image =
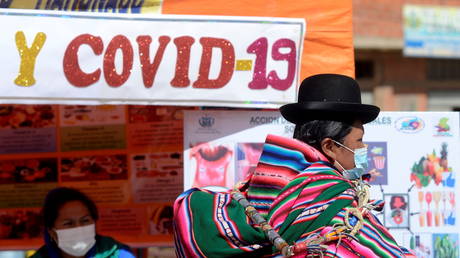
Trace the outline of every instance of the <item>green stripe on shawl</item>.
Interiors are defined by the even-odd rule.
[[[306,221],[295,225],[291,225],[294,220],[305,210],[301,209],[298,209],[289,213],[289,214],[283,223],[278,232],[288,243],[291,243],[299,238],[302,234],[306,232],[310,232],[328,224],[335,215],[343,208],[352,203],[352,200],[337,200],[333,203],[313,221]],[[318,202],[324,200],[330,199],[350,188],[349,184],[345,182],[337,183],[334,187],[331,187],[324,191],[311,202],[313,203]]]
[[[193,222],[193,234],[201,250],[206,257],[230,257],[234,256],[243,257],[258,257],[271,252],[270,248],[266,248],[248,253],[240,249],[230,247],[218,230],[213,219],[214,215],[214,195],[204,192],[197,191],[193,193],[190,199],[190,206],[192,210]],[[247,218],[241,205],[237,204],[233,199],[227,207],[227,211],[230,218],[236,225],[242,236],[244,236],[244,241],[254,244],[260,243],[258,244],[266,243],[267,241],[263,232],[258,228],[253,227],[247,223]]]

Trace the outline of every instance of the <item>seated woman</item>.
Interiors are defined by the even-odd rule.
[[[379,107],[361,104],[360,90],[355,80],[346,76],[333,74],[321,74],[304,79],[300,87],[298,103],[288,104],[280,108],[282,116],[296,125],[294,139],[271,135],[267,137],[259,162],[253,174],[233,191],[217,192],[195,188],[184,192],[175,202],[175,233],[176,253],[180,257],[272,257],[281,255],[287,257],[325,256],[330,257],[397,257],[412,256],[403,248],[399,247],[393,237],[372,213],[372,209],[382,209],[383,202],[369,200],[369,188],[362,175],[367,167],[367,150],[362,140],[364,132],[363,125],[378,117]]]
[[[77,257],[100,258],[106,257],[121,258],[135,258],[129,248],[109,237],[98,235],[96,233],[96,222],[98,218],[97,208],[93,201],[84,194],[76,189],[64,187],[60,187],[50,191],[46,196],[42,210],[45,228],[44,237],[45,244],[34,254],[30,257],[37,258],[41,257],[54,258],[73,258]]]

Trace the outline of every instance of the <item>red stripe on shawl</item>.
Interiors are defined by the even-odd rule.
[[[336,175],[338,179],[342,181],[346,181],[350,183],[351,185],[351,181],[348,180],[344,178],[342,174],[337,170],[332,167],[326,166],[325,164],[319,163],[312,163],[309,168],[313,169],[318,168],[325,167],[323,168],[328,168],[330,169],[325,171],[329,172],[333,172]],[[317,171],[316,173],[321,173],[321,171]]]
[[[260,172],[258,173],[270,174],[285,180],[286,182],[290,182],[290,180],[299,174],[299,171],[295,170],[291,168],[280,165],[274,165],[261,162],[259,162],[255,171]]]
[[[269,134],[266,139],[266,143],[277,145],[283,147],[294,150],[302,152],[306,158],[306,160],[310,162],[323,161],[328,161],[328,159],[320,152],[314,148],[308,145],[307,144],[295,139],[287,138],[281,136],[273,135]]]
[[[401,251],[398,245],[397,244],[395,245],[391,243],[383,236],[376,230],[373,224],[369,222],[364,224],[363,227],[367,226],[367,230],[378,236],[380,236],[382,239],[375,240],[376,238],[361,229],[361,233],[362,237],[367,239],[372,242],[381,247],[381,249],[387,250],[391,249],[395,249]],[[395,242],[393,237],[390,235],[386,235]],[[384,246],[382,243],[384,243],[388,246],[390,246],[390,248]],[[384,234],[388,233],[386,229],[385,230]],[[389,250],[388,253],[390,253]]]
[[[394,239],[392,235],[390,233],[386,227],[385,227],[375,219],[375,217],[370,214],[367,217],[369,221],[372,226],[378,228],[387,238]]]

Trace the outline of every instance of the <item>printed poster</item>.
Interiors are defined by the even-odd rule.
[[[370,175],[371,198],[385,200],[385,209],[377,215],[401,245],[416,250],[421,257],[458,257],[459,210],[455,200],[459,197],[458,177],[460,165],[459,115],[453,112],[381,112],[378,118],[365,126],[364,142],[368,148],[368,169],[366,173]],[[186,111],[184,119],[184,188],[199,187],[210,185],[231,188],[238,182],[242,180],[254,169],[267,133],[288,137],[292,137],[294,126],[282,118],[278,111]]]
[[[40,211],[45,195],[51,190],[59,186],[73,187],[87,194],[96,204],[99,211],[98,232],[115,238],[131,246],[151,246],[160,243],[172,243],[172,205],[174,200],[183,190],[183,156],[182,151],[183,133],[183,110],[194,108],[166,106],[119,106],[108,105],[100,106],[78,105],[0,105],[0,249],[36,249],[43,244]]]

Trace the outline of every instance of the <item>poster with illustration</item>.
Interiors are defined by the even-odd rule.
[[[128,144],[129,144],[128,148],[135,149],[140,151],[144,150],[148,150],[152,152],[180,151],[183,147],[183,111],[189,109],[193,109],[196,107],[170,106],[164,106],[130,105],[128,108],[128,119],[127,138],[129,138]]]
[[[76,188],[89,196],[98,205],[99,217],[97,225],[99,233],[112,236],[122,242],[132,245],[149,245],[172,242],[171,208],[174,200],[183,190],[182,117],[182,107],[160,106],[156,107],[146,106],[104,105],[99,106],[83,105],[7,105],[1,104],[0,109],[0,249],[36,249],[43,244],[40,210],[47,193],[59,186]]]
[[[410,227],[409,222],[410,224],[409,215],[409,201],[408,194],[385,194],[384,196],[385,206],[384,211],[384,225],[388,228],[392,228],[409,229]]]
[[[420,227],[438,227],[455,226],[456,224],[455,191],[417,191],[417,195],[419,206],[418,218],[419,218],[417,222]]]
[[[218,186],[230,189],[237,183],[245,179],[254,169],[257,164],[267,133],[290,136],[293,131],[293,125],[280,117],[279,112],[275,111],[197,110],[184,111],[184,190],[194,187]]]
[[[86,181],[128,179],[127,164],[127,160],[126,155],[120,155],[101,155],[93,156],[71,157],[61,157],[61,180],[65,182],[70,181]]]
[[[0,211],[0,240],[11,239],[27,239],[36,238],[41,236],[42,230],[42,221],[40,220],[39,211],[38,209],[30,209],[26,210],[22,209],[13,209],[15,210]]]
[[[387,169],[388,165],[387,146],[387,142],[364,142],[367,144],[368,154],[368,171],[366,172],[370,174],[369,184],[373,185],[386,185],[388,181],[388,174]]]
[[[173,233],[173,209],[172,205],[158,205],[149,207],[148,211],[149,217],[148,216],[149,230],[149,235],[165,235]]]
[[[26,183],[43,182],[57,182],[57,159],[53,158],[29,158],[27,159],[14,159],[0,160],[0,184]]]
[[[41,206],[46,193],[57,186],[58,182],[58,162],[57,158],[47,158],[43,157],[39,158],[25,157],[16,157],[13,159],[0,159],[0,212],[4,209],[17,209],[37,207]]]
[[[414,255],[418,258],[434,258],[433,242],[432,238],[434,234],[428,233],[414,233],[406,232],[408,233],[404,233],[404,240],[401,244],[412,251]]]
[[[96,106],[88,105],[60,105],[60,116],[61,126],[78,126],[97,125],[101,125],[120,124],[125,122],[125,107],[121,105],[100,105]]]
[[[237,145],[236,170],[236,174],[235,176],[237,183],[246,179],[248,175],[252,174],[256,167],[263,149],[263,143],[238,143]]]
[[[389,227],[397,241],[401,241],[401,236],[407,233],[418,234],[429,234],[433,238],[434,234],[449,233],[456,233],[460,231],[456,218],[459,213],[456,203],[456,196],[460,193],[456,181],[460,169],[460,158],[459,114],[454,112],[382,112],[376,120],[366,125],[365,140],[387,142],[387,169],[388,173],[387,184],[375,185],[370,189],[372,197],[378,199],[384,197],[386,202],[384,217],[385,226]],[[391,196],[405,194],[404,197],[409,205],[407,212],[408,224],[395,224],[396,214],[405,210],[398,209],[391,204]],[[418,247],[418,252],[425,257],[439,257],[433,254],[434,250],[428,251],[428,245],[426,241]]]
[[[139,153],[132,155],[130,161],[132,168],[132,175],[131,179],[134,202],[139,203],[166,202],[172,203],[175,199],[183,190],[182,184],[183,180],[183,160],[182,153],[178,152],[156,152],[152,153]]]
[[[425,239],[435,234],[460,232],[460,228],[456,219],[459,211],[455,202],[460,190],[456,181],[460,172],[460,153],[459,114],[454,112],[381,112],[376,120],[365,125],[363,141],[368,146],[368,172],[371,176],[369,180],[371,186],[370,199],[385,200],[384,212],[375,213],[378,219],[388,227],[398,243],[404,243],[405,234],[411,234],[421,236],[413,240],[418,243],[419,251],[427,257],[433,257],[433,251]],[[200,178],[199,172],[203,173],[216,166],[217,162],[208,167],[206,162],[200,162],[204,167],[196,169],[197,159],[219,160],[222,164],[226,153],[233,152],[234,166],[230,163],[225,172],[235,183],[243,179],[252,172],[257,162],[257,150],[262,148],[267,134],[273,134],[292,138],[294,126],[282,118],[278,111],[221,111],[202,110],[184,112],[184,189],[218,182],[221,186],[234,187],[230,184],[223,182],[223,177],[210,174],[206,174],[211,178],[199,185],[194,178]]]
[[[421,156],[419,160],[415,161],[411,169],[410,180],[415,183],[417,188],[419,189],[428,187],[429,185],[433,185],[437,186],[440,185],[451,188],[455,187],[455,173],[449,165],[448,156],[448,142],[442,142],[439,147],[437,146],[432,146],[434,147],[431,153]]]
[[[12,105],[0,104],[0,154],[28,153],[47,152],[54,152],[57,148],[56,142],[57,120],[57,108],[53,105]]]
[[[233,146],[228,144],[213,144],[208,142],[206,143],[200,143],[192,147],[190,151],[189,157],[192,162],[190,164],[195,172],[192,187],[216,186],[231,187],[234,183],[232,169],[231,171],[231,166],[234,156]]]
[[[433,239],[434,257],[439,258],[444,258],[459,257],[459,237],[458,233],[452,234],[439,233],[437,234],[433,234]]]
[[[126,137],[125,132],[126,124],[126,113],[125,106],[119,105],[102,105],[98,106],[82,105],[59,105],[60,121],[60,150],[65,152],[76,151],[114,149],[122,149],[126,148]]]
[[[0,130],[8,129],[31,128],[47,128],[56,126],[56,113],[55,106],[51,105],[14,105],[0,104]]]

